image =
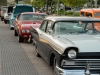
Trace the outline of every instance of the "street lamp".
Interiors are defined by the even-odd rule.
[[[51,4],[52,0],[46,0],[46,13],[49,14],[48,9],[48,8]]]

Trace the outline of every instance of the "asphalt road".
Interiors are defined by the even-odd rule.
[[[14,36],[14,30],[10,30],[9,25],[10,24],[4,24],[4,22],[2,21],[0,21],[0,75],[53,75],[53,71],[52,67],[49,66],[42,58],[36,57],[35,53],[34,46],[32,46],[32,44],[27,42],[27,41],[23,43],[19,43],[18,41],[18,37]]]

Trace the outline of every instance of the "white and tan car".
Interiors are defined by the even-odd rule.
[[[13,7],[15,6],[8,6],[6,12],[4,14],[4,22],[5,24],[9,23],[9,19],[13,11]]]
[[[5,20],[4,19],[4,14],[5,14],[7,10],[7,6],[2,6],[1,9],[1,21]]]
[[[100,19],[84,17],[48,17],[46,18],[45,18],[40,27],[41,28],[37,28],[31,27],[30,31],[31,31],[33,41],[35,44],[36,55],[39,56],[41,56],[49,65],[54,67],[54,75],[90,75],[94,74],[99,75],[100,73],[100,31],[99,33],[100,27]]]

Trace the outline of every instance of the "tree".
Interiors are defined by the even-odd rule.
[[[0,6],[7,6],[7,0],[0,0]]]
[[[75,7],[82,7],[86,2],[87,4],[88,0],[61,0],[62,3],[67,6],[72,7],[74,8],[73,11],[73,15],[74,13],[74,12]]]
[[[14,2],[18,4],[18,0],[14,0],[16,1]]]
[[[18,1],[23,1],[21,0],[15,0],[15,4],[16,2],[18,5]]]
[[[24,0],[25,5],[26,4],[28,4],[32,5],[32,4],[31,0]]]
[[[62,3],[68,6],[73,7],[77,7],[82,6],[87,2],[89,1],[87,0],[61,0]]]

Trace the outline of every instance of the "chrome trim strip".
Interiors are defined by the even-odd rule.
[[[71,59],[74,60],[100,60],[100,59]]]
[[[84,66],[65,66],[65,65],[62,67],[78,67],[76,68],[81,67],[86,67]]]

